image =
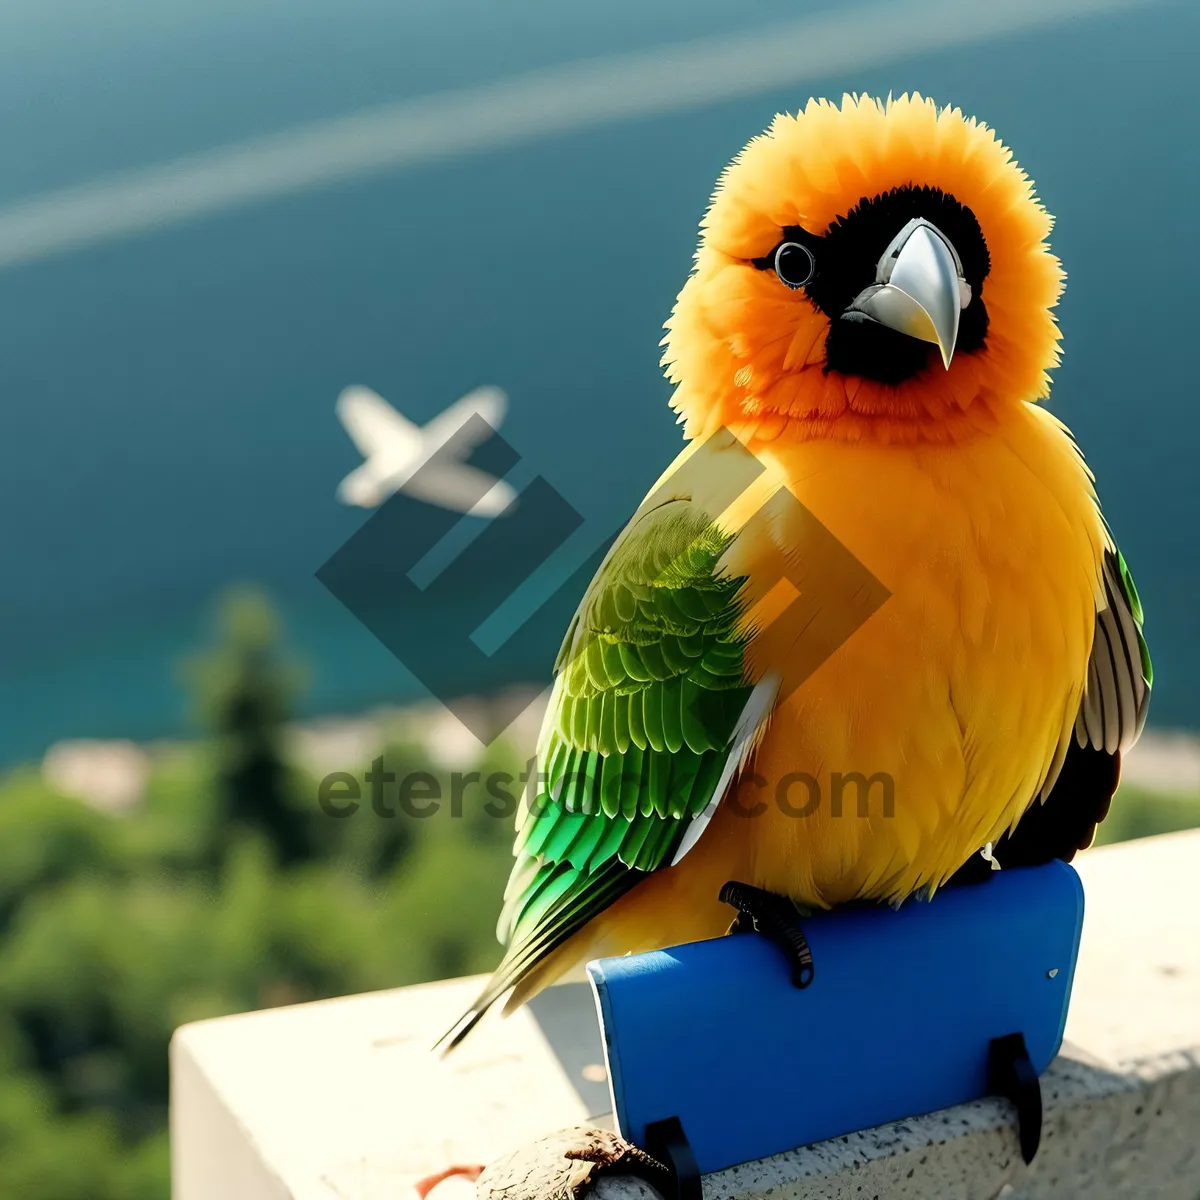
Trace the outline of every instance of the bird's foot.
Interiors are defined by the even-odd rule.
[[[784,897],[741,882],[729,881],[720,889],[719,900],[737,909],[738,915],[731,926],[729,932],[757,931],[773,941],[783,952],[789,963],[793,984],[802,990],[810,985],[814,977],[813,956],[800,924],[799,916],[793,903]]]
[[[608,1131],[582,1126],[558,1132],[513,1152],[489,1166],[478,1179],[476,1200],[546,1200],[547,1196],[563,1200],[585,1200],[597,1179],[607,1175],[632,1175],[648,1183],[659,1195],[677,1200],[702,1200],[698,1172],[680,1171],[675,1160],[679,1148],[668,1139],[660,1149],[653,1141],[653,1124],[647,1128],[647,1144],[663,1157],[657,1158]]]

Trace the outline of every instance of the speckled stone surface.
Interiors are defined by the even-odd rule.
[[[1200,1196],[1200,1052],[1166,1055],[1116,1070],[1091,1062],[1068,1047],[1042,1079],[1046,1110],[1042,1145],[1031,1168],[1020,1160],[1012,1111],[1001,1101],[983,1101],[862,1132],[710,1175],[704,1179],[705,1200],[974,1200],[995,1197],[1028,1200],[1074,1197],[1105,1200],[1195,1200]],[[653,1194],[635,1180],[604,1180],[596,1188],[597,1200],[643,1200]]]

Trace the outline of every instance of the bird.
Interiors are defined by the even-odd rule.
[[[702,221],[694,265],[665,326],[663,363],[686,444],[608,551],[566,632],[537,749],[537,770],[518,809],[513,868],[497,930],[506,951],[480,995],[439,1044],[452,1049],[500,999],[507,1013],[584,961],[711,938],[746,924],[769,931],[783,901],[798,915],[856,901],[895,905],[1010,868],[1070,858],[1090,844],[1117,788],[1121,761],[1145,723],[1153,679],[1139,592],[1098,503],[1093,477],[1070,431],[1045,406],[1061,340],[1055,311],[1066,277],[1048,242],[1052,220],[1011,152],[987,124],[919,95],[811,100],[752,139],[723,172]]]
[[[340,392],[335,407],[339,419],[365,461],[342,480],[336,494],[344,504],[370,508],[378,507],[399,490],[430,504],[479,517],[493,517],[505,514],[515,502],[516,492],[506,481],[497,479],[463,461],[470,451],[498,430],[506,411],[506,394],[497,387],[484,386],[467,393],[420,428],[406,418],[371,388],[354,384]]]

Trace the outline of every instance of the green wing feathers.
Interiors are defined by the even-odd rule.
[[[483,1012],[577,930],[653,871],[670,864],[690,826],[716,796],[753,683],[745,678],[745,639],[738,634],[739,594],[744,579],[723,573],[719,562],[732,539],[689,501],[675,499],[638,516],[622,534],[587,591],[569,629],[555,665],[556,680],[538,751],[539,776],[518,811],[514,866],[497,932],[509,949],[483,995],[446,1038],[448,1047],[462,1039]]]
[[[1115,558],[1114,586],[1118,588],[1125,601],[1136,627],[1137,640],[1142,671],[1147,691],[1153,686],[1153,669],[1147,641],[1144,636],[1144,614],[1139,594],[1134,580],[1126,562],[1119,549],[1114,549],[1113,554]]]
[[[1103,565],[1104,603],[1099,607],[1085,690],[1075,728],[1077,743],[1114,755],[1134,745],[1145,723],[1153,681],[1153,669],[1143,629],[1144,616],[1137,588],[1123,556],[1114,544],[1105,554]]]
[[[534,804],[520,813],[512,890],[498,930],[502,940],[519,939],[541,916],[540,896],[571,874],[579,887],[613,860],[644,874],[664,864],[689,819],[704,810],[723,771],[731,737],[750,690],[744,679],[744,647],[735,629],[741,580],[720,575],[716,566],[728,543],[692,505],[676,500],[645,515],[618,544],[587,593],[559,654],[557,682],[538,760],[544,777]],[[531,858],[542,862],[538,876],[522,887],[522,865]]]

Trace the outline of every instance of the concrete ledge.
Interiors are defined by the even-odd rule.
[[[507,1022],[489,1022],[447,1063],[432,1058],[427,1047],[478,986],[478,980],[458,980],[198,1023],[178,1030],[172,1046],[172,1151],[175,1200],[396,1200],[414,1180],[454,1162],[485,1163],[555,1129],[588,1121],[602,1125],[608,1100],[591,997],[582,984],[554,988]],[[999,1101],[984,1101],[878,1128],[706,1177],[706,1197],[867,1200],[871,1197],[1127,1197],[1195,1200],[1200,1194],[1200,835],[1200,831],[1093,850],[1079,859],[1088,909],[1065,1048],[1042,1081],[1048,1109],[1042,1148],[1031,1170],[1020,1161],[1011,1112]],[[611,1179],[596,1188],[601,1200],[631,1200],[652,1194],[635,1182]]]
[[[706,1199],[736,1197],[740,1200],[910,1200],[949,1200],[1001,1196],[1019,1200],[1048,1200],[1059,1197],[1195,1200],[1200,1193],[1200,1054],[1183,1052],[1125,1065],[1119,1071],[1097,1065],[1072,1048],[1067,1047],[1042,1079],[1046,1110],[1042,1145],[1032,1167],[1027,1168],[1018,1153],[1011,1112],[1000,1101],[983,1101],[877,1128],[716,1173],[705,1178]],[[650,1200],[656,1193],[634,1180],[600,1180],[597,1200]]]

